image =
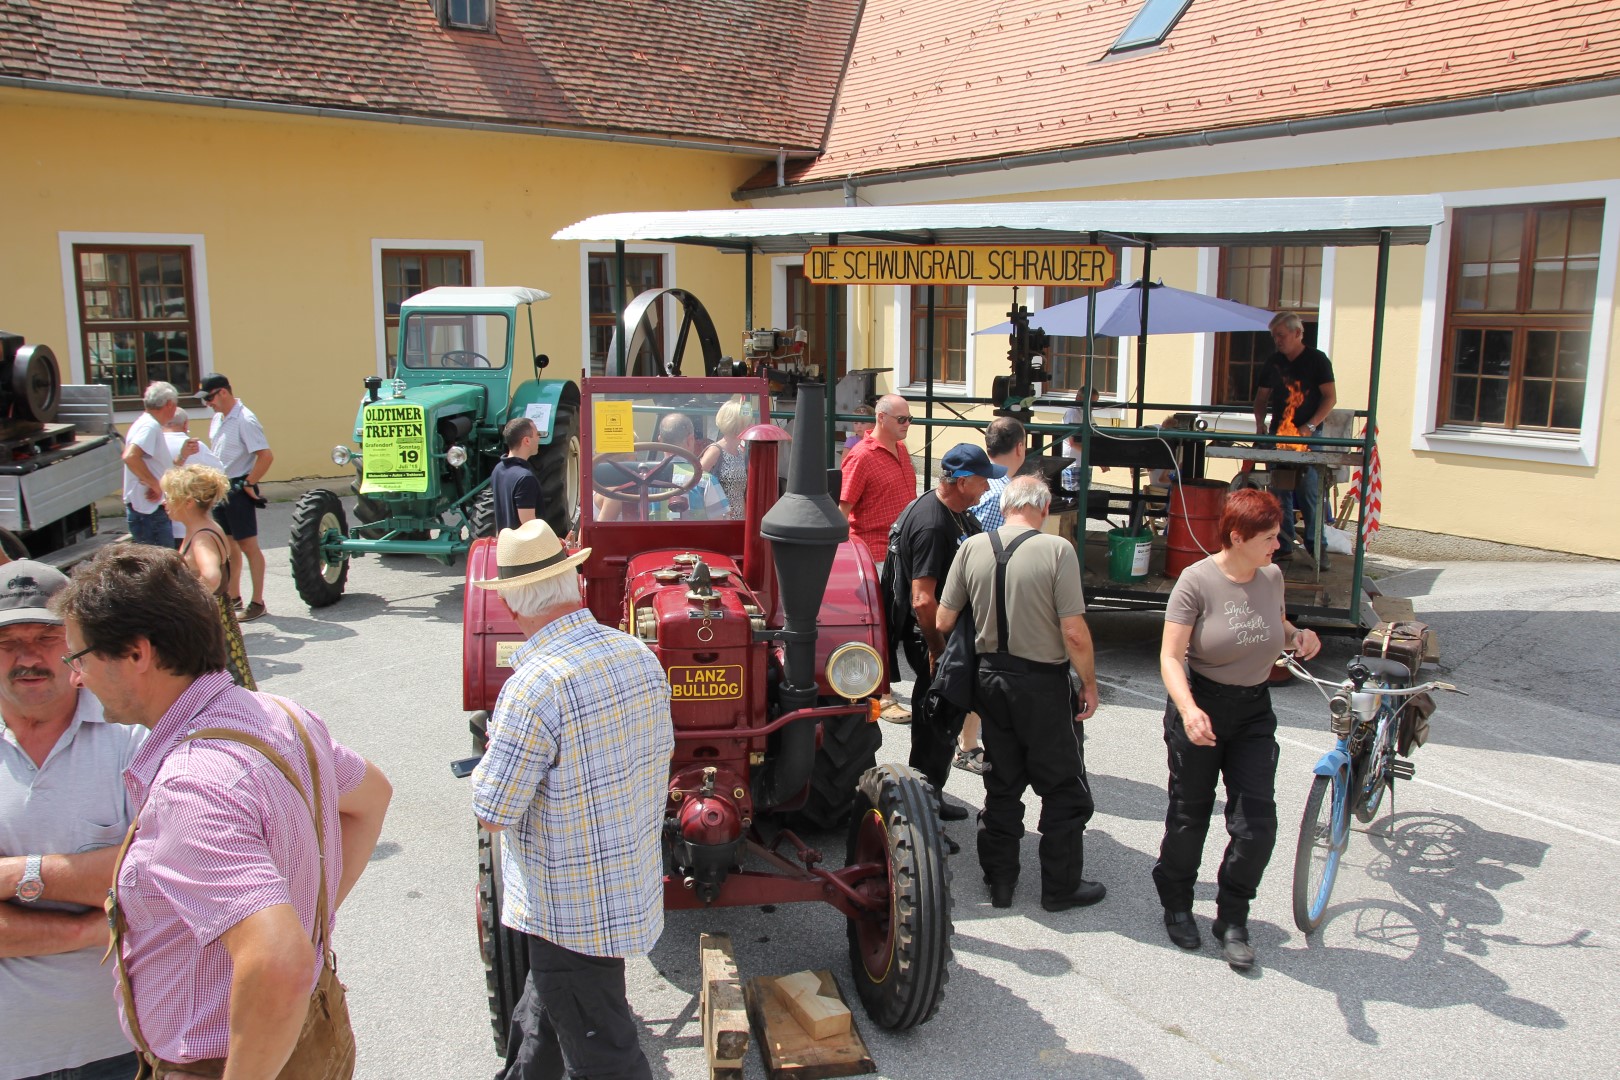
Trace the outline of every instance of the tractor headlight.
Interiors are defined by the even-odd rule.
[[[349,447],[345,445],[336,445],[331,452],[331,460],[335,465],[342,466],[349,464],[353,456]]]
[[[466,463],[468,456],[466,449],[458,444],[449,448],[445,456],[446,462],[452,467],[458,468]]]
[[[883,676],[883,663],[875,649],[865,643],[849,642],[835,649],[827,661],[827,680],[836,694],[852,700],[868,697],[878,688]]]

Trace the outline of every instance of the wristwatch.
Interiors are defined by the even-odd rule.
[[[24,872],[16,888],[16,899],[24,903],[34,903],[42,897],[44,892],[44,883],[41,875],[42,855],[30,855],[26,858]]]

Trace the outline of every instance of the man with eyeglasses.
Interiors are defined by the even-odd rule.
[[[873,429],[846,454],[841,465],[840,509],[849,520],[851,535],[866,545],[880,573],[885,559],[890,528],[917,493],[917,472],[903,441],[912,421],[909,403],[897,395],[886,395],[878,400]]]
[[[110,886],[118,846],[132,817],[121,776],[145,738],[145,729],[104,722],[99,700],[77,685],[63,654],[68,652],[62,620],[47,608],[48,599],[68,584],[54,567],[25,559],[0,567],[0,717],[5,723],[0,745],[0,902],[0,936],[0,1000],[6,1003],[0,1030],[0,1079],[129,1080],[138,1064],[116,1018],[113,970],[99,963],[109,935],[101,905]]]
[[[230,542],[230,579],[226,588],[234,606],[241,608],[241,577],[245,565],[252,575],[251,601],[238,617],[241,622],[253,621],[265,615],[264,595],[266,562],[258,540],[256,509],[265,504],[258,485],[270,468],[274,457],[257,416],[235,397],[228,377],[215,372],[201,381],[202,399],[214,412],[209,433],[212,450],[223,463],[231,485],[230,495],[214,509],[213,515]]]

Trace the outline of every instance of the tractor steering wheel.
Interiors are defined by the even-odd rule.
[[[448,367],[471,368],[490,368],[491,364],[487,357],[472,350],[451,350],[440,355],[441,363]]]
[[[697,455],[681,446],[655,441],[637,441],[632,448],[637,452],[654,452],[663,456],[655,460],[637,461],[614,460],[612,453],[601,453],[594,455],[591,472],[593,490],[609,499],[626,503],[659,502],[693,490],[703,478],[704,471]],[[692,475],[684,483],[660,478],[660,474],[677,459],[687,461],[692,467]]]

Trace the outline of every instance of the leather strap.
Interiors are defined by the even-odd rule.
[[[1031,529],[1014,538],[1004,549],[997,530],[989,530],[988,534],[996,561],[994,576],[994,597],[998,652],[1010,654],[1010,636],[1006,612],[1005,577],[1006,566],[1012,555],[1024,541],[1040,531]]]
[[[230,741],[245,745],[258,752],[277,768],[299,794],[311,814],[317,840],[319,879],[312,943],[323,964],[333,964],[330,948],[323,805],[318,758],[306,729],[294,710],[281,698],[271,697],[291,721],[303,747],[310,773],[313,798],[304,791],[290,765],[283,756],[262,738],[239,730],[220,727],[200,729],[186,736],[181,742],[205,739]],[[119,850],[106,903],[110,934],[109,948],[101,960],[104,965],[109,955],[115,956],[120,991],[132,1038],[144,1061],[153,1066],[168,1065],[153,1053],[141,1029],[122,944],[126,923],[117,903],[118,877],[139,824],[138,812]]]

